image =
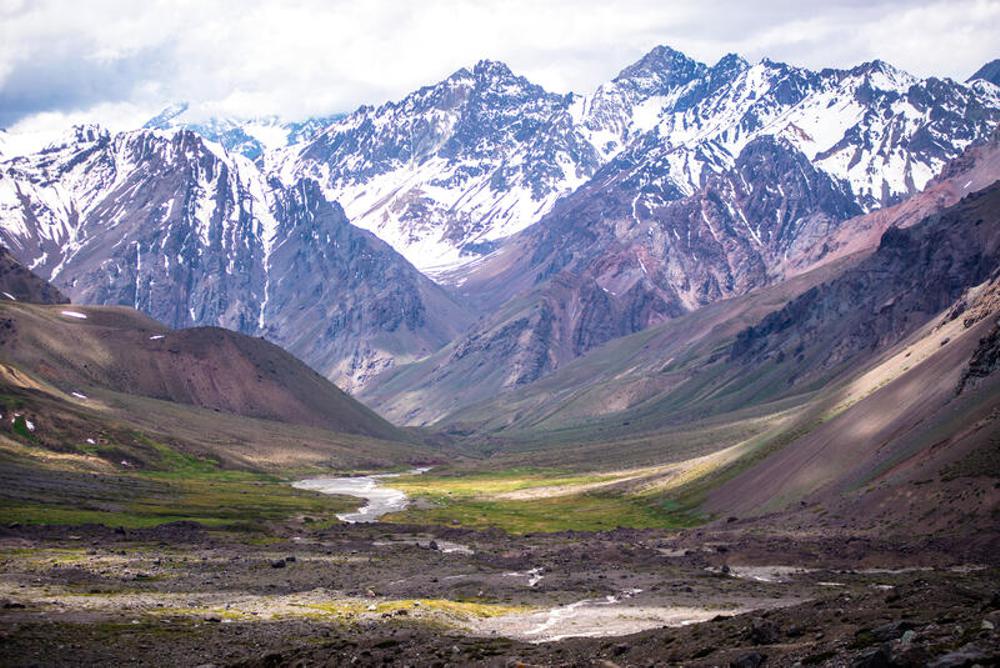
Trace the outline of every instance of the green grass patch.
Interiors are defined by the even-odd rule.
[[[616,474],[604,473],[582,474],[553,469],[526,467],[518,467],[497,471],[463,472],[402,476],[389,482],[389,486],[400,489],[412,495],[430,496],[435,498],[452,496],[465,497],[508,493],[536,487],[553,487],[600,482],[614,479]]]
[[[385,521],[478,527],[497,527],[515,534],[539,532],[611,530],[619,527],[642,528],[677,528],[697,525],[705,520],[685,510],[668,507],[661,499],[601,491],[557,494],[535,498],[503,498],[504,494],[537,488],[555,488],[613,481],[624,476],[620,473],[575,473],[549,468],[518,467],[503,470],[466,472],[456,471],[402,477],[388,482],[389,486],[400,489],[421,501],[403,512],[385,516]]]
[[[267,474],[218,468],[217,462],[183,453],[149,439],[142,439],[142,445],[156,451],[162,470],[123,472],[114,476],[102,476],[90,495],[82,499],[65,493],[64,478],[79,475],[84,486],[90,481],[90,475],[61,472],[51,480],[51,492],[44,503],[32,494],[21,497],[0,495],[0,512],[6,521],[27,524],[61,525],[98,524],[138,528],[191,519],[210,527],[230,527],[241,530],[266,528],[268,522],[281,522],[308,516],[316,523],[337,523],[336,514],[356,508],[359,502],[354,498],[332,496],[293,488],[288,482]],[[45,469],[37,469],[39,475],[44,475]]]
[[[479,499],[471,497],[439,500],[440,506],[424,509],[413,509],[383,517],[385,521],[447,525],[457,523],[464,526],[484,528],[497,527],[514,534],[566,531],[597,531],[614,529],[619,527],[642,528],[672,528],[691,525],[687,519],[659,509],[639,499],[623,496],[581,494],[526,500],[499,500]]]
[[[169,516],[165,515],[143,515],[125,512],[78,509],[61,506],[37,504],[28,504],[18,506],[0,505],[0,510],[7,521],[25,524],[61,525],[101,524],[109,526],[120,526],[128,528],[144,528],[174,521],[179,521],[193,518],[182,515]],[[199,518],[200,521],[209,525],[221,523],[211,518]]]
[[[355,599],[343,600],[304,605],[303,607],[339,619],[350,619],[367,613],[376,615],[394,614],[400,611],[415,613],[422,612],[437,613],[466,618],[487,618],[532,611],[530,606],[506,605],[473,601],[457,601],[445,599],[410,599],[382,601],[374,604],[374,610],[369,610],[370,603]]]

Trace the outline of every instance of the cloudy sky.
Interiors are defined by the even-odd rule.
[[[0,0],[0,126],[25,131],[95,119],[116,128],[138,124],[170,101],[188,100],[203,114],[278,115],[291,119],[342,111],[395,98],[485,57],[500,60],[549,90],[587,92],[657,44],[668,44],[708,63],[732,51],[754,60],[765,56],[808,67],[848,66],[879,57],[918,75],[964,79],[986,61],[1000,56],[1000,0],[612,0],[292,0],[285,2],[239,0]]]

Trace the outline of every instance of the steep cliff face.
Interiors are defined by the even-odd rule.
[[[876,253],[835,280],[814,288],[739,334],[731,350],[730,361],[754,367],[767,362],[796,366],[795,383],[817,377],[852,360],[855,356],[891,347],[970,291],[1000,278],[1000,184],[966,197],[960,203],[910,228],[892,228],[885,232]],[[963,309],[957,307],[948,317],[952,319],[961,318]]]
[[[265,176],[245,157],[231,154],[186,129],[166,134],[143,130],[115,135],[87,127],[52,149],[5,163],[0,179],[0,238],[36,272],[62,286],[77,302],[130,305],[173,327],[211,324],[278,341],[348,389],[355,389],[399,358],[406,360],[426,354],[450,340],[466,323],[465,312],[386,244],[349,224],[340,207],[327,201],[315,183],[304,180],[287,187]],[[303,322],[314,324],[304,336]]]
[[[302,181],[297,187],[284,191],[276,201],[276,215],[281,220],[268,262],[267,301],[261,306],[265,336],[312,362],[314,367],[352,391],[359,390],[385,369],[429,355],[456,336],[467,324],[469,315],[440,288],[424,277],[390,247],[370,233],[351,226],[338,204],[328,202],[316,182]]]

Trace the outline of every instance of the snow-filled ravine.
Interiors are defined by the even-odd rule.
[[[367,476],[345,477],[322,477],[306,479],[295,482],[292,486],[299,489],[315,491],[326,494],[355,496],[366,500],[366,504],[356,511],[336,515],[340,520],[351,523],[376,521],[383,515],[405,509],[409,502],[408,496],[400,490],[381,485],[383,480],[398,477],[403,474],[378,474]],[[412,469],[408,474],[420,474],[428,471],[429,467]]]

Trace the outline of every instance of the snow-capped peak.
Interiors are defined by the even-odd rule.
[[[311,139],[340,116],[311,119],[299,122],[287,122],[276,116],[263,116],[248,118],[232,116],[214,116],[192,106],[186,102],[178,102],[170,105],[144,124],[144,128],[165,131],[183,128],[194,132],[209,140],[220,144],[230,151],[263,163],[266,153]]]
[[[75,125],[46,147],[47,149],[52,150],[60,149],[65,147],[79,144],[92,143],[108,139],[110,136],[110,132],[98,124],[94,123],[82,124]]]
[[[878,59],[861,64],[849,71],[850,75],[864,77],[871,87],[880,90],[904,93],[912,86],[919,83],[919,79],[908,73],[882,60]]]
[[[702,76],[708,68],[703,64],[668,46],[663,45],[655,47],[638,61],[625,68],[615,77],[614,81],[619,84],[626,82],[643,91],[646,95],[661,94],[668,88],[685,84],[697,77]]]
[[[182,101],[169,105],[158,114],[145,123],[143,127],[150,129],[165,129],[171,126],[173,121],[189,110],[189,103]]]
[[[477,78],[490,79],[499,79],[513,77],[514,75],[510,68],[504,62],[488,59],[482,59],[475,64],[472,72]]]

